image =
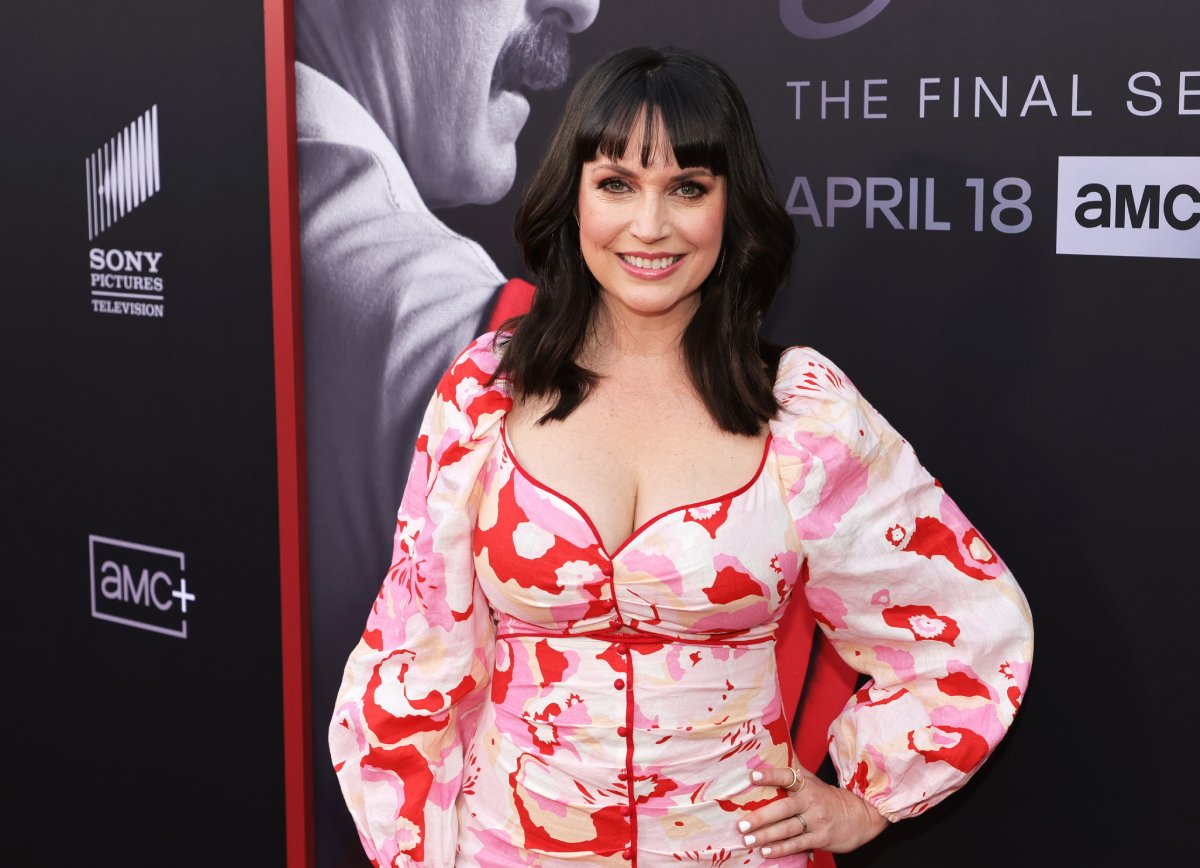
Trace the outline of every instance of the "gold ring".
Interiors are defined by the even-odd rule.
[[[796,815],[803,826],[803,830],[802,834],[807,834],[809,831],[809,825],[806,819],[803,814]]]
[[[806,784],[806,780],[800,776],[798,771],[794,768],[789,767],[789,771],[793,774],[793,781],[788,785],[783,788],[793,792],[798,792],[802,790]],[[798,782],[800,786],[796,786]]]

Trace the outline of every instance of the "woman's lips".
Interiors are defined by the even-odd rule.
[[[617,258],[622,267],[628,273],[640,279],[652,280],[664,278],[677,270],[687,255],[673,255],[617,254]],[[634,264],[630,259],[658,264],[672,258],[676,261],[662,267],[648,267]]]

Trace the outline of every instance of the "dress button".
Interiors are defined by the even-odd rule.
[[[620,806],[620,813],[622,817],[627,817],[631,814],[631,810],[628,804],[624,804]]]
[[[619,678],[614,681],[614,685],[615,689],[620,690],[625,689],[625,682],[623,679]]]
[[[620,617],[613,617],[610,621],[610,625],[613,629],[617,629],[622,628],[623,624]]]
[[[623,655],[628,654],[628,646],[623,643],[619,643],[614,646],[617,653]]]
[[[617,729],[617,733],[619,737],[624,738],[628,736],[629,731],[626,726],[619,726]]]
[[[632,860],[632,849],[625,849],[622,853],[623,860],[630,861]]]
[[[623,771],[618,772],[617,776],[618,780],[622,781],[626,781],[628,779],[629,775],[626,770],[621,770]]]

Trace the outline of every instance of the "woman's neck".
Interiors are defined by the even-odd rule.
[[[678,305],[676,309],[649,316],[615,308],[601,300],[596,306],[581,361],[587,367],[601,371],[616,365],[645,363],[662,365],[670,362],[683,363],[683,335],[695,309],[695,304]]]

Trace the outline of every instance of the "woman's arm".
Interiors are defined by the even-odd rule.
[[[890,821],[919,814],[964,786],[1010,727],[1027,686],[1032,660],[1032,620],[1025,597],[1004,562],[919,461],[913,449],[830,360],[809,347],[790,349],[781,365],[780,392],[786,406],[773,430],[782,441],[781,469],[805,562],[801,574],[806,598],[821,629],[847,664],[869,677],[829,728],[830,752],[842,786]],[[842,839],[812,845],[832,849],[855,839],[853,830]],[[812,798],[822,792],[819,781],[805,785]],[[869,813],[859,831],[877,825]]]
[[[468,347],[442,379],[425,415],[397,519],[392,561],[361,638],[349,658],[329,730],[330,749],[342,790],[368,856],[378,865],[410,864],[453,865],[457,836],[455,801],[463,781],[465,747],[472,735],[491,672],[494,636],[490,610],[474,579],[471,533],[476,517],[475,484],[508,402],[496,389],[482,386],[495,363],[486,334]]]

